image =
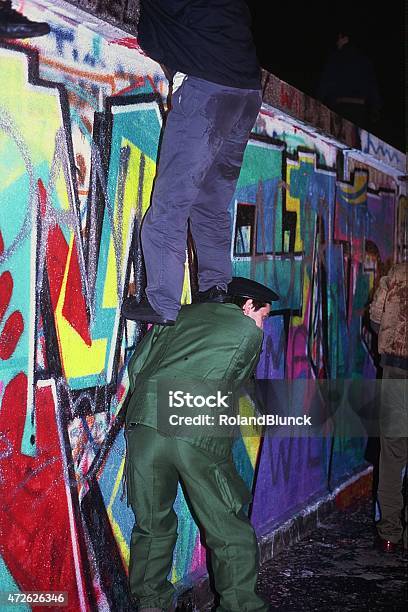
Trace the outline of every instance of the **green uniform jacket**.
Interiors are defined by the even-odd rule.
[[[176,389],[178,380],[181,385],[195,380],[199,389],[201,380],[205,388],[214,380],[214,389],[220,387],[237,391],[251,375],[257,363],[261,349],[263,334],[250,317],[244,315],[239,307],[233,304],[204,303],[185,306],[181,308],[175,325],[167,327],[156,325],[146,334],[133,355],[128,365],[131,395],[126,416],[126,424],[139,423],[153,427],[160,430],[157,417],[157,400],[160,381],[165,386],[171,379]],[[211,452],[222,456],[230,453],[232,439],[211,435],[211,427],[194,429],[194,436],[174,435]]]

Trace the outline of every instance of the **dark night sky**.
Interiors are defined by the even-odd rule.
[[[387,0],[381,3],[365,2],[358,0],[337,3],[330,0],[323,5],[315,2],[292,2],[288,0],[273,2],[266,0],[248,0],[253,19],[253,28],[258,56],[262,67],[301,90],[313,96],[319,75],[327,56],[334,47],[337,24],[344,23],[349,17],[354,33],[354,42],[373,62],[379,84],[383,105],[380,120],[372,131],[384,140],[400,149],[405,151],[404,124],[404,0]]]

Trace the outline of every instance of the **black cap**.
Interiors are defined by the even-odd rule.
[[[231,282],[229,283],[227,291],[228,295],[232,297],[242,297],[250,299],[254,299],[260,302],[269,303],[273,301],[279,300],[279,296],[274,291],[262,284],[256,281],[243,277],[233,277]]]

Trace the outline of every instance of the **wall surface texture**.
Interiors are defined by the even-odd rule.
[[[38,1],[17,2],[28,16],[48,20],[53,30],[48,37],[0,44],[0,590],[60,590],[69,592],[69,610],[130,610],[127,588],[128,544],[134,517],[122,497],[122,476],[124,464],[123,411],[128,385],[126,365],[141,335],[135,323],[124,323],[118,314],[123,297],[141,287],[137,231],[150,200],[168,86],[159,66],[141,53],[135,37],[74,8],[73,3]],[[264,104],[248,145],[235,196],[231,202],[232,254],[235,273],[258,280],[273,288],[280,297],[267,324],[258,377],[268,379],[375,378],[373,339],[368,328],[365,308],[378,277],[406,244],[407,200],[403,189],[404,155],[347,122],[271,75],[264,74]],[[253,434],[238,441],[233,452],[241,474],[254,487],[253,522],[260,536],[321,496],[364,465],[365,439],[265,437]],[[205,572],[205,553],[181,492],[175,504],[179,519],[179,535],[172,573],[173,581],[185,586]],[[187,268],[184,299],[189,302],[194,273]],[[242,400],[242,411],[251,414],[253,407],[249,399]]]
[[[137,29],[139,14],[139,10],[140,0],[68,0],[74,7],[79,8],[103,19],[108,21],[117,26],[125,29],[132,33],[137,34]]]

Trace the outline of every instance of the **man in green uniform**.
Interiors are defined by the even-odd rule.
[[[177,537],[177,518],[173,506],[180,480],[200,527],[205,531],[206,544],[210,550],[216,589],[220,598],[219,612],[266,612],[269,606],[256,594],[258,551],[256,536],[243,508],[251,499],[251,494],[237,472],[232,459],[232,436],[212,435],[211,427],[195,428],[194,433],[186,434],[184,429],[172,435],[162,429],[164,407],[157,402],[161,390],[171,379],[175,388],[190,380],[208,387],[236,390],[250,377],[257,363],[261,349],[263,320],[270,314],[270,301],[278,299],[276,294],[265,286],[248,279],[235,277],[228,287],[236,303],[201,303],[182,307],[175,325],[166,327],[156,325],[145,337],[130,360],[129,369],[131,396],[126,417],[128,499],[134,512],[136,520],[132,533],[130,547],[129,582],[132,595],[139,605],[139,612],[158,612],[170,610],[174,597],[174,587],[167,578],[172,566],[172,556]],[[167,406],[168,414],[175,411]]]

